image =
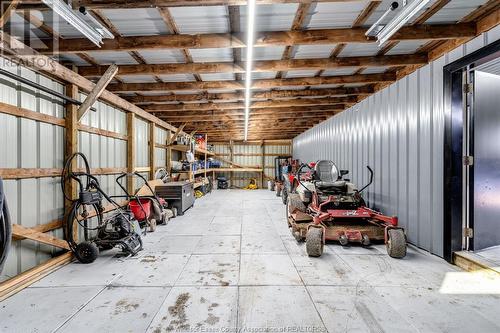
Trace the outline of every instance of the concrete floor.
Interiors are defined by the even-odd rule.
[[[197,201],[194,208],[145,237],[145,250],[134,258],[118,258],[108,252],[91,265],[69,264],[0,304],[0,332],[155,332],[174,331],[197,332],[231,332],[237,329],[247,332],[341,332],[500,332],[500,289],[500,279],[472,276],[423,251],[410,247],[408,255],[403,261],[387,257],[383,244],[368,248],[354,247],[346,248],[333,244],[326,246],[324,255],[320,258],[308,258],[303,244],[297,244],[290,234],[284,219],[284,207],[273,192],[266,191],[220,190]],[[477,289],[478,284],[486,287]]]

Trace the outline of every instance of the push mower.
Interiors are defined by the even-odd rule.
[[[168,209],[168,205],[166,201],[156,196],[155,192],[147,180],[138,172],[133,173],[124,173],[117,177],[116,182],[125,194],[125,196],[115,196],[112,198],[119,197],[124,197],[129,201],[128,208],[142,227],[148,227],[150,232],[155,232],[157,224],[167,224],[170,218],[176,215],[172,210]],[[130,194],[122,183],[122,179],[128,176],[131,180],[135,177],[141,179],[144,183],[143,187],[139,188],[134,194]]]
[[[71,211],[65,212],[66,220],[64,228],[65,237],[70,248],[80,262],[85,263],[92,263],[97,257],[100,250],[106,250],[119,246],[126,255],[134,255],[142,249],[142,243],[139,224],[132,213],[124,210],[109,196],[102,190],[96,177],[91,174],[87,158],[81,153],[75,153],[66,161],[61,178],[62,191],[66,199],[72,202]],[[68,192],[65,185],[72,181],[77,181],[79,197],[74,201]],[[83,172],[72,171],[72,165],[77,165],[78,156],[83,160]],[[106,210],[103,205],[104,199],[112,205],[113,211],[104,216]]]
[[[346,246],[350,243],[359,243],[363,246],[369,246],[372,241],[385,241],[387,252],[392,258],[403,258],[406,254],[406,237],[403,229],[399,227],[397,217],[389,217],[367,207],[361,195],[362,191],[373,183],[373,172],[371,168],[367,167],[370,173],[370,182],[360,190],[351,182],[343,177],[348,174],[347,170],[339,170],[332,161],[323,160],[308,165],[304,163],[297,172],[296,177],[299,184],[295,193],[290,193],[287,200],[286,211],[287,220],[293,236],[300,242],[305,240],[308,255],[314,257],[321,256],[326,241],[338,241],[342,246]]]

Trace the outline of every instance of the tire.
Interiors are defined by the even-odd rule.
[[[172,210],[173,218],[177,217],[178,213],[177,209],[176,207],[172,207],[171,210]]]
[[[306,237],[306,249],[308,256],[313,257],[318,257],[322,255],[323,251],[324,244],[323,243],[323,231],[321,228],[311,227],[308,231]]]
[[[387,252],[390,257],[395,258],[402,258],[406,256],[407,250],[406,237],[402,229],[388,229],[388,239],[386,245]]]
[[[279,197],[281,196],[282,189],[280,188],[282,187],[276,186],[276,196]]]
[[[288,191],[286,187],[287,186],[285,186],[282,191],[282,201],[285,206],[287,203]]]
[[[97,258],[99,254],[99,250],[96,244],[92,242],[87,241],[81,243],[77,245],[74,253],[76,257],[81,263],[88,264],[94,262]]]
[[[342,246],[347,246],[349,242],[349,241],[346,235],[344,234],[343,234],[339,236],[339,241]]]
[[[304,213],[305,213],[307,208],[300,198],[299,194],[298,194],[293,193],[288,195],[287,203],[287,209],[288,207],[287,213],[290,214],[295,210],[298,210]]]
[[[155,232],[157,225],[157,223],[155,219],[151,219],[149,222],[149,231],[151,232]]]
[[[371,245],[371,242],[368,236],[365,234],[366,235],[362,235],[361,245],[367,247]]]

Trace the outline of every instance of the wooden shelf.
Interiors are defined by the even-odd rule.
[[[174,150],[182,152],[186,152],[190,150],[190,146],[186,145],[171,145],[168,147]],[[206,155],[211,156],[216,155],[212,152],[210,152],[207,150],[199,148],[196,148],[195,150],[195,154],[202,155]]]

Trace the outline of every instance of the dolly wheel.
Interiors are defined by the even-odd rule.
[[[81,243],[76,246],[75,253],[76,258],[82,263],[86,264],[94,262],[97,258],[99,253],[99,250],[96,244],[92,242],[87,241]]]
[[[288,192],[286,186],[285,186],[282,191],[282,200],[283,204],[285,204],[286,206],[288,196]]]
[[[387,252],[390,257],[397,258],[402,258],[406,256],[407,248],[406,237],[402,229],[388,229],[388,239],[386,245]]]
[[[149,222],[149,230],[150,232],[154,232],[156,230],[157,224],[156,220],[155,219],[151,219]]]
[[[313,227],[308,230],[306,237],[306,249],[308,256],[313,257],[318,257],[322,255],[323,251],[324,244],[323,243],[323,230],[320,228]]]

